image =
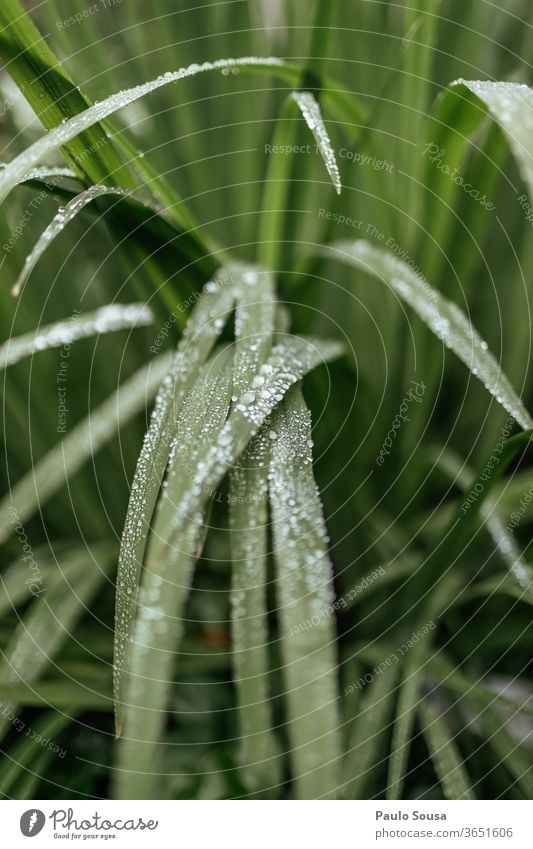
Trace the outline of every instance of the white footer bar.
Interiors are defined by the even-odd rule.
[[[250,801],[45,801],[2,801],[0,808],[2,847],[32,846],[36,848],[76,844],[80,845],[130,847],[191,846],[208,849],[285,849],[292,847],[327,849],[338,846],[342,849],[365,849],[371,846],[415,849],[429,847],[473,847],[499,849],[529,849],[533,848],[532,802],[507,801],[445,802],[378,802],[362,801],[324,802]]]

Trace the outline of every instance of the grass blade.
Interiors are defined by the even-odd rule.
[[[206,62],[201,65],[194,64],[176,71],[170,71],[150,81],[116,93],[88,108],[48,132],[46,136],[31,145],[4,168],[0,174],[0,203],[28,171],[41,163],[45,157],[57,149],[66,145],[82,133],[122,109],[165,85],[208,71],[229,71],[234,68],[241,70],[247,69],[257,72],[270,72],[283,65],[283,61],[275,58],[242,57],[237,59],[223,59],[212,62]]]
[[[531,565],[524,560],[511,531],[507,529],[502,520],[497,500],[493,497],[487,497],[480,509],[480,514],[502,558],[509,568],[509,573],[516,585],[518,591],[529,603],[533,603],[533,571]],[[475,479],[474,473],[467,467],[463,461],[450,450],[444,449],[435,456],[435,462],[442,469],[458,484],[465,493],[470,491]]]
[[[101,185],[96,185],[78,194],[63,207],[61,207],[50,224],[46,228],[40,236],[32,250],[26,258],[24,266],[12,289],[12,296],[18,296],[22,288],[38,261],[45,251],[62,232],[67,225],[89,204],[103,195],[119,195],[126,198],[130,193],[122,189],[109,187]]]
[[[29,333],[10,339],[0,346],[0,370],[42,351],[72,343],[80,339],[117,331],[150,325],[153,321],[153,314],[145,304],[137,303],[124,305],[116,303],[104,306],[93,312],[56,322]]]
[[[179,414],[166,483],[157,510],[152,534],[149,539],[145,565],[141,580],[133,639],[126,656],[126,670],[121,688],[126,704],[121,705],[124,727],[118,754],[117,793],[120,798],[157,798],[159,782],[152,770],[157,765],[156,752],[164,727],[168,695],[178,642],[183,630],[183,610],[192,580],[193,566],[202,526],[203,512],[182,515],[176,511],[176,502],[182,492],[190,487],[191,472],[225,421],[231,401],[233,348],[215,354],[203,367]],[[180,534],[173,534],[173,525],[180,524]]]
[[[267,605],[268,511],[267,507],[268,491],[267,475],[269,458],[267,428],[263,428],[239,460],[239,466],[232,471],[230,479],[229,513],[232,568],[231,612],[234,677],[236,687],[242,745],[242,763],[247,766],[252,792],[273,784],[273,766],[274,746],[271,731],[271,717],[269,696],[268,626]]]
[[[114,685],[116,704],[116,734],[120,736],[123,719],[122,711],[123,693],[122,671],[126,663],[126,650],[132,636],[140,574],[144,558],[150,525],[175,434],[175,422],[185,396],[195,379],[198,368],[205,362],[222,330],[233,307],[236,296],[243,297],[242,293],[249,292],[250,298],[265,299],[265,292],[251,287],[257,279],[249,268],[233,267],[220,271],[206,287],[192,312],[166,378],[158,393],[154,410],[137,465],[121,543],[117,581],[116,618],[114,657]],[[271,290],[273,281],[267,276],[262,276],[263,284]],[[255,355],[259,355],[261,347],[258,343]],[[246,365],[239,359],[241,369]],[[265,316],[260,312],[260,322]]]
[[[232,564],[231,614],[233,661],[242,740],[242,762],[249,767],[252,791],[273,784],[272,758],[274,753],[271,731],[268,678],[267,553],[268,438],[264,426],[245,451],[230,476],[229,503],[229,517]],[[241,393],[254,384],[254,377],[270,352],[274,327],[274,297],[272,276],[266,272],[266,288],[263,282],[263,301],[258,301],[253,287],[244,291],[248,298],[237,302],[234,391]]]
[[[525,430],[533,427],[533,420],[502,370],[473,326],[457,305],[445,298],[419,275],[410,269],[408,265],[390,253],[362,240],[357,242],[343,241],[334,243],[324,250],[324,254],[365,271],[390,286],[399,297],[406,301],[437,337],[454,352],[495,398]]]
[[[287,223],[288,200],[290,191],[290,178],[293,168],[293,158],[289,156],[270,155],[265,178],[258,229],[258,259],[267,266],[277,270],[284,266],[281,259],[284,248],[284,229]],[[298,122],[298,109],[293,98],[289,96],[284,101],[273,133],[272,149],[291,149],[296,142]]]
[[[475,798],[461,754],[456,744],[449,734],[444,721],[438,714],[428,700],[424,698],[418,707],[418,714],[422,724],[422,728],[435,769],[444,793],[445,798],[452,800],[461,799],[467,799],[471,800]]]
[[[0,504],[0,543],[4,543],[13,530],[12,511],[16,512],[18,521],[23,522],[30,518],[62,485],[66,479],[70,479],[126,422],[143,409],[145,405],[155,394],[168,368],[170,356],[161,355],[124,382],[109,398],[86,418],[72,429],[66,438],[45,455],[13,488]]]
[[[460,79],[451,84],[458,92],[465,89],[474,94],[477,100],[481,102],[501,128],[517,161],[522,176],[528,188],[531,197],[533,198],[533,143],[531,129],[533,117],[533,91],[528,85],[511,82],[471,81]]]
[[[298,91],[292,93],[291,97],[297,104],[308,126],[312,133],[318,148],[324,161],[326,168],[336,192],[340,194],[342,190],[341,179],[335,155],[329,135],[325,126],[319,104],[312,92],[306,91]]]
[[[288,727],[291,741],[292,771],[297,799],[335,798],[338,781],[339,757],[339,725],[334,623],[328,610],[334,598],[332,571],[327,552],[327,536],[320,499],[312,472],[311,437],[311,418],[299,389],[295,387],[272,417],[270,483],[277,590],[282,647],[288,704]],[[311,628],[301,627],[307,620],[313,623]]]
[[[358,715],[353,726],[343,764],[343,798],[353,799],[368,798],[363,792],[368,784],[383,744],[383,738],[386,734],[387,724],[392,712],[396,682],[399,668],[392,666],[372,681],[365,690],[361,699]]]
[[[86,613],[86,606],[105,578],[106,572],[112,561],[112,548],[103,546],[94,546],[91,553],[83,549],[73,552],[63,560],[62,572],[58,570],[51,580],[48,588],[42,588],[42,594],[32,602],[27,615],[19,623],[0,659],[0,699],[3,694],[2,686],[36,681],[67,638],[78,619]],[[6,729],[9,722],[3,714],[0,720],[0,733]],[[9,703],[9,710],[16,713],[16,704]]]

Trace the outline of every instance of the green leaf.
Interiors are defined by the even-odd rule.
[[[157,775],[157,749],[164,730],[169,692],[178,643],[183,631],[184,606],[192,580],[194,557],[199,555],[199,538],[202,527],[204,511],[181,514],[175,509],[181,493],[189,489],[192,474],[226,419],[231,401],[233,349],[229,348],[221,352],[215,352],[211,360],[202,367],[178,417],[165,488],[158,505],[152,532],[149,538],[145,564],[141,579],[133,638],[126,654],[126,667],[121,689],[125,702],[120,706],[124,725],[118,753],[117,792],[119,798],[157,798],[160,791]],[[174,525],[179,525],[178,533],[174,532]]]
[[[486,497],[480,509],[480,516],[485,523],[500,555],[509,568],[510,575],[516,584],[518,592],[518,597],[533,603],[533,571],[530,564],[524,560],[512,533],[504,524],[499,507],[498,500],[494,497]],[[436,464],[447,473],[461,488],[465,492],[469,493],[475,481],[475,476],[472,470],[456,455],[450,449],[439,449],[434,455]]]
[[[450,735],[443,719],[436,711],[427,699],[423,699],[418,706],[418,713],[421,720],[423,731],[433,763],[444,793],[445,798],[452,800],[459,799],[471,799],[475,798],[463,761],[461,754],[454,740]]]
[[[523,791],[526,798],[530,799],[533,793],[533,776],[531,768],[531,761],[528,751],[514,740],[506,729],[506,721],[494,711],[500,701],[503,708],[506,701],[494,694],[486,692],[474,676],[462,675],[442,652],[431,659],[429,668],[432,673],[437,674],[442,685],[452,690],[459,698],[463,714],[468,720],[467,726],[480,724],[483,739],[494,751],[499,765],[505,765]]]
[[[122,330],[150,325],[154,319],[152,311],[142,303],[124,304],[117,303],[104,306],[93,312],[80,314],[45,326],[21,336],[12,338],[0,346],[0,370],[25,358],[32,356],[42,351],[62,346],[84,338]]]
[[[242,742],[242,763],[248,767],[252,790],[272,786],[274,747],[271,731],[268,644],[267,586],[268,532],[268,474],[269,452],[268,427],[264,427],[243,454],[237,467],[230,472],[229,511],[232,570],[231,609],[233,665],[239,713],[240,735]]]
[[[390,287],[401,299],[405,300],[438,338],[453,351],[496,399],[525,430],[533,427],[533,420],[495,359],[471,323],[457,305],[445,298],[404,262],[385,250],[378,248],[363,240],[336,242],[320,251],[325,255],[351,265],[372,275]]]
[[[329,135],[325,126],[319,104],[312,92],[306,91],[298,91],[292,93],[291,97],[297,104],[308,126],[312,133],[325,164],[327,170],[337,194],[341,193],[342,188],[340,175],[335,155]]]
[[[122,732],[122,671],[126,661],[126,647],[132,636],[137,592],[152,517],[168,460],[172,441],[175,436],[175,423],[185,396],[195,379],[198,368],[204,363],[221,333],[237,298],[244,306],[244,312],[255,300],[259,306],[253,313],[258,323],[249,329],[255,334],[260,330],[266,331],[252,352],[250,339],[246,346],[247,354],[238,349],[236,368],[243,373],[260,361],[264,344],[270,345],[268,327],[272,304],[273,281],[268,273],[258,274],[257,270],[244,266],[232,266],[220,271],[206,286],[192,312],[166,378],[158,393],[150,424],[136,468],[121,544],[117,582],[114,678],[117,736]],[[239,323],[243,320],[239,306]]]
[[[43,137],[31,145],[4,168],[0,174],[0,203],[29,170],[40,164],[47,155],[66,145],[85,131],[93,127],[108,117],[156,90],[171,83],[208,71],[225,71],[229,73],[232,69],[246,70],[270,73],[283,66],[283,61],[275,58],[242,57],[235,59],[224,59],[198,64],[193,64],[175,71],[170,71],[150,81],[116,93],[88,108],[51,130]]]
[[[8,645],[2,653],[0,664],[0,699],[3,699],[3,687],[23,682],[27,684],[35,682],[50,663],[63,643],[71,636],[71,630],[86,611],[86,606],[105,579],[112,560],[112,549],[107,545],[93,546],[91,553],[84,549],[75,550],[64,558],[62,566],[57,568],[56,574],[51,577],[49,587],[41,585],[26,615],[15,629]],[[0,718],[0,728],[4,733],[9,726],[9,720],[3,712]],[[4,702],[3,707],[16,713],[16,704]]]
[[[19,730],[22,735],[11,748],[8,756],[4,753],[4,761],[0,769],[0,794],[13,798],[29,798],[25,796],[21,796],[16,782],[41,776],[35,776],[35,759],[47,751],[57,757],[65,757],[66,750],[57,743],[57,736],[72,722],[72,717],[55,711],[46,711],[29,726],[25,726]],[[54,747],[60,751],[53,752]],[[44,748],[43,741],[47,741]]]
[[[373,681],[366,687],[361,698],[359,708],[348,743],[343,764],[343,798],[353,799],[368,798],[364,791],[378,764],[377,760],[384,746],[384,738],[387,732],[388,724],[392,711],[396,684],[399,668],[393,665],[380,674],[376,674]],[[348,684],[348,690],[356,686],[357,682]],[[375,788],[374,781],[371,786]]]
[[[251,442],[230,474],[229,515],[232,568],[231,608],[233,661],[241,730],[243,763],[249,767],[252,790],[261,789],[274,783],[272,761],[274,750],[271,730],[268,677],[267,550],[268,437],[264,426]],[[274,327],[274,301],[273,282],[269,273],[265,271],[262,295],[263,300],[258,300],[253,287],[243,288],[243,294],[237,302],[235,367],[233,379],[235,392],[242,393],[250,386],[254,387],[254,377],[270,352]],[[256,389],[260,389],[261,383],[255,379]]]
[[[143,409],[150,398],[154,396],[169,366],[170,356],[160,355],[123,383],[114,393],[86,418],[74,427],[62,441],[37,462],[31,470],[15,484],[10,493],[0,502],[0,544],[12,534],[15,521],[25,522],[68,480],[118,431],[135,415]]]
[[[46,228],[40,236],[31,252],[26,257],[24,266],[12,290],[12,295],[16,297],[20,294],[21,290],[36,264],[45,251],[62,232],[67,225],[90,203],[102,196],[115,195],[127,197],[130,193],[120,188],[96,185],[74,196],[65,207],[61,207],[50,224]]]
[[[313,476],[311,446],[311,418],[298,387],[290,391],[273,416],[269,437],[271,441],[270,496],[272,511],[274,553],[276,564],[276,584],[286,696],[288,703],[288,732],[291,743],[292,774],[297,798],[336,798],[340,754],[337,679],[336,636],[331,607],[334,597],[332,570],[327,551],[327,536],[319,494]]]
[[[533,91],[528,85],[511,82],[470,81],[459,79],[450,85],[460,93],[466,89],[474,95],[478,103],[481,102],[501,128],[517,161],[523,179],[527,186],[531,198],[533,198],[533,142],[531,129],[533,117]]]

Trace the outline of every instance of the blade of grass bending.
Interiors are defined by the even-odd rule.
[[[496,498],[486,497],[480,509],[481,520],[486,522],[487,529],[496,545],[500,555],[509,568],[510,575],[516,584],[519,591],[529,603],[533,603],[533,571],[531,565],[524,560],[511,531],[504,526]],[[475,480],[475,475],[455,453],[449,449],[439,450],[435,457],[435,463],[448,474],[451,479],[459,485],[463,492],[469,493]]]
[[[453,692],[466,706],[465,714],[468,718],[468,724],[478,722],[481,726],[483,737],[496,755],[498,764],[505,764],[506,768],[515,779],[527,799],[533,796],[533,779],[530,755],[526,748],[521,746],[510,736],[505,727],[506,721],[493,710],[498,703],[498,696],[488,692],[454,668],[450,660],[439,653],[430,661],[430,672],[434,671],[442,685]]]
[[[116,93],[97,103],[50,130],[45,136],[35,142],[8,164],[0,174],[0,203],[11,190],[30,169],[40,164],[47,155],[66,145],[82,133],[123,108],[162,87],[174,82],[209,71],[226,70],[230,71],[234,68],[256,72],[270,72],[283,65],[283,61],[275,58],[242,57],[234,59],[224,59],[206,62],[201,65],[195,64],[173,71],[169,71],[150,81]],[[105,182],[101,179],[93,182]]]
[[[114,685],[116,704],[116,735],[120,736],[122,725],[122,670],[126,662],[126,648],[132,636],[137,593],[150,525],[169,456],[171,444],[175,434],[175,422],[185,395],[194,381],[198,369],[208,357],[228,318],[237,297],[246,297],[240,293],[249,292],[249,297],[268,302],[268,292],[272,290],[273,283],[269,275],[262,274],[258,277],[255,271],[246,266],[231,266],[220,271],[205,287],[192,312],[166,378],[159,391],[150,423],[136,468],[121,543],[117,581],[114,658]]]
[[[308,126],[312,133],[318,148],[324,161],[326,168],[336,192],[340,194],[342,190],[341,179],[335,155],[329,135],[325,126],[319,104],[312,92],[306,91],[298,91],[292,93],[291,97],[297,104]]]
[[[47,155],[70,142],[85,131],[119,110],[163,86],[207,71],[233,69],[272,73],[283,67],[283,60],[275,58],[242,57],[234,59],[222,59],[200,65],[194,64],[175,71],[170,71],[153,80],[116,93],[90,107],[50,130],[47,135],[35,142],[2,169],[0,173],[0,203],[9,193],[23,178],[25,173],[40,164]],[[315,108],[316,101],[311,102],[309,97],[304,97],[299,104],[307,123],[314,133],[324,157],[328,170],[336,168],[336,164],[330,161],[331,155],[327,149],[332,147],[320,114]],[[334,170],[330,171],[335,185],[333,176]]]
[[[437,337],[452,350],[495,398],[525,430],[533,427],[533,420],[495,359],[488,350],[487,346],[460,308],[454,303],[445,298],[405,263],[389,252],[375,247],[366,241],[337,241],[319,252],[362,270],[387,284],[401,298],[406,301]]]
[[[150,325],[154,319],[151,309],[142,303],[124,304],[117,303],[104,306],[95,311],[64,320],[58,321],[32,332],[10,339],[0,346],[0,370],[25,358],[32,356],[42,351],[72,343],[80,339],[117,331]]]
[[[73,717],[52,711],[47,711],[35,720],[32,725],[24,731],[24,736],[20,739],[10,748],[8,758],[4,753],[4,762],[0,768],[0,793],[15,798],[21,798],[17,790],[17,782],[25,778],[29,778],[34,771],[34,761],[36,754],[43,750],[41,742],[35,740],[35,736],[39,736],[40,740],[49,740],[51,744],[59,750],[56,755],[64,757],[66,752],[57,745],[56,738],[70,723]]]
[[[382,749],[392,711],[395,689],[398,676],[398,666],[392,665],[382,672],[375,674],[374,680],[366,687],[361,698],[358,715],[354,723],[344,758],[343,767],[343,789],[341,794],[343,798],[352,799],[369,798],[363,794],[372,776],[372,771],[377,765],[377,760]]]
[[[36,182],[47,185],[47,180],[53,179],[64,178],[78,181],[79,177],[73,170],[67,167],[57,166],[39,166],[32,169],[21,179],[17,185],[22,185],[27,183]],[[5,163],[2,163],[1,168],[7,167]]]
[[[478,499],[474,501],[470,510],[466,511],[459,505],[450,525],[419,569],[414,579],[412,590],[413,596],[421,599],[421,607],[416,619],[420,629],[428,627],[445,607],[453,600],[459,590],[461,579],[453,569],[458,557],[468,546],[469,542],[475,535],[479,512],[493,487],[520,451],[524,452],[532,440],[531,430],[515,435],[505,443],[491,476],[484,479],[486,465],[476,480],[481,486]],[[431,647],[431,635],[427,634],[409,650],[404,670],[392,740],[392,753],[389,764],[387,798],[395,799],[400,797],[405,776],[412,729],[419,699],[420,670],[428,663]]]
[[[40,594],[32,603],[27,614],[16,627],[0,661],[0,699],[3,693],[2,686],[36,681],[55,655],[80,617],[86,612],[86,606],[103,581],[112,561],[113,548],[107,545],[94,546],[91,553],[84,549],[78,550],[65,557],[61,571],[57,570],[48,587],[41,586]],[[16,715],[17,705],[13,703],[4,704],[0,724],[0,736],[10,724],[5,711],[6,707]]]
[[[103,195],[116,195],[124,197],[128,197],[131,193],[123,189],[101,185],[95,185],[76,195],[65,206],[60,208],[49,225],[45,229],[39,237],[33,249],[26,257],[24,266],[11,291],[12,296],[17,297],[36,264],[45,251],[62,232],[69,223],[89,204]]]
[[[452,83],[451,87],[459,93],[468,91],[474,95],[478,103],[482,103],[484,109],[488,110],[493,119],[499,124],[505,135],[518,165],[522,177],[528,188],[529,194],[533,199],[533,140],[531,131],[533,118],[533,91],[528,85],[512,82],[470,81],[459,79]]]
[[[175,191],[171,200],[166,183],[161,179],[155,183],[153,173],[124,135],[115,135],[109,123],[96,122],[62,146],[62,151],[78,177],[85,183],[116,185],[129,191],[136,187],[136,176],[123,160],[119,151],[134,160],[135,170],[150,186],[154,199],[163,194],[169,198],[170,217],[180,229],[178,249],[187,269],[186,277],[196,281],[203,279],[211,273],[216,264],[206,258],[209,253],[211,240],[200,240],[193,220],[182,204],[176,205],[179,198]],[[45,128],[51,132],[74,117],[84,112],[93,105],[79,90],[17,0],[5,0],[0,9],[0,52],[12,77],[26,97]],[[150,289],[156,289],[162,302],[173,308],[166,284],[166,269],[159,254],[153,248],[151,243],[137,239],[132,246],[129,263],[134,257],[144,265],[150,278]],[[132,231],[131,222],[121,214],[130,208],[127,202],[115,207],[115,213],[120,213],[109,222],[115,236],[122,240]],[[141,283],[135,279],[135,286],[141,289]]]
[[[60,208],[50,224],[45,229],[40,236],[31,252],[27,257],[23,268],[12,290],[13,296],[18,296],[29,275],[44,252],[74,218],[91,203],[99,198],[113,196],[127,200],[138,209],[143,209],[143,220],[138,223],[133,232],[136,233],[144,227],[150,231],[150,235],[157,235],[160,239],[162,245],[166,244],[163,232],[158,234],[156,219],[161,219],[161,226],[165,225],[165,213],[152,202],[135,198],[133,192],[119,188],[100,185],[95,185],[75,195],[64,206]],[[167,238],[181,240],[181,234],[172,230],[170,224],[166,223],[165,229]],[[120,199],[111,206],[113,212],[120,204]],[[182,245],[185,253],[191,245]],[[127,214],[134,212],[131,204]],[[104,210],[99,210],[101,215]]]
[[[184,606],[192,583],[193,567],[204,517],[204,511],[178,516],[181,532],[175,537],[171,531],[175,522],[176,503],[181,492],[189,487],[192,472],[226,420],[231,401],[233,350],[232,346],[221,352],[217,351],[202,368],[179,414],[164,488],[156,511],[153,529],[148,541],[146,561],[141,578],[133,638],[126,654],[126,665],[121,688],[125,702],[120,706],[124,725],[123,734],[119,740],[116,788],[118,798],[157,798],[160,791],[158,777],[152,770],[157,768],[156,753],[164,732],[169,691],[179,640],[183,632]]]
[[[418,714],[421,722],[422,728],[436,773],[443,790],[444,797],[450,800],[465,799],[474,800],[475,796],[460,752],[454,740],[450,735],[443,719],[437,712],[427,698],[422,700],[418,707]]]
[[[340,756],[335,625],[329,609],[334,597],[332,570],[327,551],[327,534],[319,495],[312,471],[311,434],[311,419],[299,387],[295,387],[287,395],[272,417],[270,482],[276,581],[288,717],[287,728],[296,798],[336,798]]]
[[[274,781],[272,761],[274,754],[271,726],[268,679],[269,672],[268,661],[267,576],[267,548],[268,436],[263,427],[247,448],[230,475],[229,502],[229,519],[232,562],[231,615],[232,631],[232,651],[242,744],[242,762],[249,768],[244,775],[251,776],[252,791],[273,785]],[[238,302],[236,322],[237,333],[233,391],[242,392],[250,385],[254,386],[254,376],[270,352],[274,327],[274,302],[272,287],[264,304]]]
[[[0,54],[9,73],[46,129],[52,131],[64,121],[87,109],[89,102],[81,92],[47,44],[18,0],[2,0],[0,7]],[[80,138],[67,140],[63,153],[78,175],[87,183],[101,183],[112,177],[114,181],[126,188],[133,188],[135,184],[117,151],[103,129],[95,121],[95,126],[88,127]]]
[[[0,503],[0,545],[8,538],[13,530],[14,514],[20,522],[26,521],[69,479],[119,430],[135,415],[142,410],[155,394],[168,369],[171,357],[167,355],[160,355],[128,379],[102,404],[72,429],[65,438],[34,465],[33,469],[20,479]]]
[[[473,599],[485,596],[501,595],[530,604],[533,604],[531,588],[528,592],[521,588],[511,576],[509,572],[504,572],[496,575],[484,581],[477,583],[472,587],[461,594],[456,601],[457,607],[468,603]]]

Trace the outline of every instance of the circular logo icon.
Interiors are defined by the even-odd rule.
[[[30,809],[22,814],[20,821],[20,828],[23,835],[27,837],[33,837],[40,833],[44,826],[46,819],[45,815],[41,810],[35,809]]]

